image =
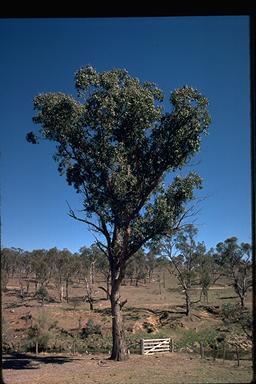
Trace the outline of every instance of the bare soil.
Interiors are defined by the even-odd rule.
[[[22,353],[18,352],[3,356],[3,370],[4,384],[63,384],[67,383],[78,384],[142,384],[201,383],[244,383],[252,381],[252,362],[248,360],[242,360],[238,368],[236,361],[203,359],[194,354],[178,353],[157,354],[150,356],[143,356],[131,354],[129,360],[124,362],[113,362],[107,359],[108,355],[87,355],[51,354],[41,353],[37,356],[27,353]],[[83,327],[90,318],[96,324],[100,324],[102,331],[106,333],[111,331],[111,317],[109,313],[110,306],[103,291],[97,288],[103,285],[102,281],[95,283],[95,311],[89,311],[89,304],[81,301],[86,291],[83,285],[75,283],[70,288],[70,298],[82,298],[76,307],[72,307],[72,303],[58,303],[58,293],[52,284],[46,288],[54,301],[41,306],[34,297],[34,286],[30,287],[29,293],[22,300],[19,296],[19,285],[16,279],[11,279],[7,287],[7,291],[2,294],[3,315],[9,336],[16,344],[23,341],[31,324],[23,318],[30,313],[35,320],[41,310],[45,311],[50,318],[58,321],[58,326],[68,331],[77,329],[79,321]],[[127,285],[122,287],[122,299],[129,299],[123,310],[126,330],[133,333],[141,331],[143,322],[150,322],[156,335],[162,326],[159,320],[159,312],[166,311],[180,313],[184,312],[184,296],[178,288],[175,280],[166,276],[165,285],[160,288],[157,281],[147,284],[140,283],[138,287]],[[197,330],[206,327],[216,327],[222,325],[219,316],[206,310],[199,302],[193,309],[192,321],[180,316],[180,329],[168,328],[169,335],[174,338],[184,329],[192,329]],[[227,302],[240,302],[234,293],[233,288],[224,281],[209,290],[209,305],[214,306],[220,306]],[[200,293],[195,286],[193,300],[197,300]],[[252,300],[250,292],[246,304],[250,308]]]
[[[201,359],[197,356],[192,357],[187,354],[175,353],[157,354],[149,356],[131,355],[129,360],[124,362],[114,362],[106,359],[105,355],[83,356],[51,355],[41,354],[37,357],[31,355],[5,356],[3,364],[3,375],[5,384],[102,384],[140,384],[145,383],[149,384],[194,383],[248,383],[252,381],[252,364],[248,361],[242,361],[240,367],[233,361],[227,361],[217,360],[214,362],[211,360]]]

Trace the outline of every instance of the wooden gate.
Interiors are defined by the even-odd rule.
[[[165,338],[163,339],[141,339],[141,354],[144,355],[162,352],[170,352],[170,338]]]

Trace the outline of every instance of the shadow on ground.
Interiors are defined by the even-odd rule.
[[[18,353],[15,352],[11,353],[7,356],[3,356],[2,367],[2,369],[12,369],[16,370],[27,369],[35,369],[39,368],[40,364],[62,364],[74,361],[76,359],[63,356],[36,356],[28,354],[22,353]]]

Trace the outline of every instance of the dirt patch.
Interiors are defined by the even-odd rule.
[[[149,356],[131,355],[129,360],[124,362],[115,362],[107,360],[105,355],[89,356],[77,356],[73,357],[61,355],[51,356],[43,355],[37,357],[31,355],[19,356],[5,356],[3,375],[6,384],[25,384],[29,383],[40,384],[87,384],[140,384],[145,382],[148,384],[154,384],[159,383],[163,384],[180,383],[230,383],[251,382],[252,378],[252,367],[250,361],[243,361],[240,367],[237,367],[235,362],[217,360],[214,362],[207,360],[202,360],[197,357],[192,357],[186,354],[169,353],[167,354],[158,354]]]

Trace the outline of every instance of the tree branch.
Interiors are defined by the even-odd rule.
[[[98,286],[98,288],[102,290],[109,296],[110,296],[110,294],[109,290],[102,286]]]
[[[120,309],[122,309],[125,304],[126,304],[128,300],[126,299],[120,303]]]
[[[95,228],[95,230],[104,234],[104,233],[103,229],[98,226],[95,224],[85,219],[84,219],[77,217],[73,210],[71,208],[68,202],[66,201],[69,208],[69,212],[68,215],[76,220],[84,223],[90,225]]]

